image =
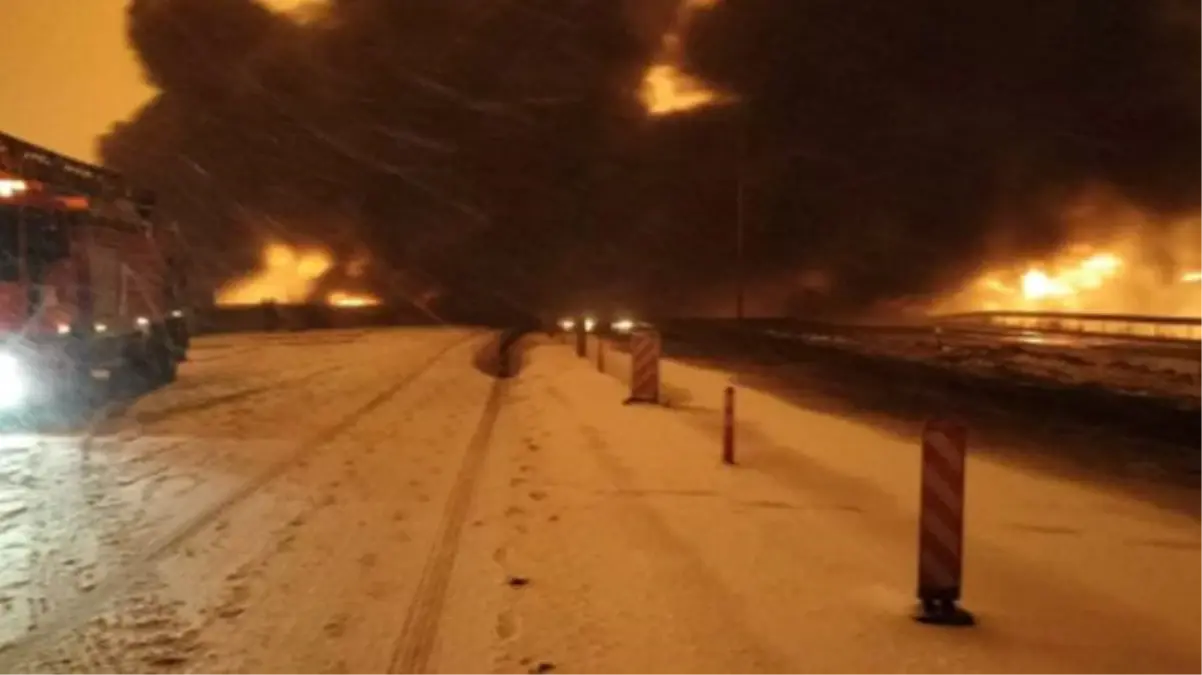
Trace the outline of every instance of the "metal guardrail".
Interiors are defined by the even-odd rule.
[[[1202,318],[1115,314],[1017,311],[998,311],[994,312],[977,312],[943,315],[931,318],[935,326],[958,328],[977,328],[1010,330],[1021,329],[1048,332],[1103,336],[1114,336],[1129,339],[1202,341]]]

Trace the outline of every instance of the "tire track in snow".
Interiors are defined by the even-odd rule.
[[[110,401],[94,410],[87,419],[84,431],[85,442],[90,442],[94,436],[117,431],[113,427],[125,423],[144,426],[161,422],[180,415],[194,413],[263,394],[300,385],[335,371],[343,366],[339,363],[323,363],[314,367],[298,368],[299,373],[277,379],[272,379],[277,373],[270,371],[255,374],[260,377],[266,375],[265,381],[231,390],[214,391],[213,383],[202,380],[198,382],[178,381],[165,388],[156,388],[133,397]],[[280,338],[264,340],[252,345],[215,348],[226,353],[219,358],[189,359],[194,363],[210,366],[212,362],[245,357],[263,352],[268,348],[281,346]],[[137,410],[132,409],[145,395],[159,392],[187,393],[191,396],[159,409]],[[285,346],[326,346],[332,341],[328,338],[283,344]],[[348,339],[344,337],[334,342],[339,345],[354,343],[360,338]],[[286,339],[296,341],[290,335]]]
[[[200,511],[179,526],[148,542],[139,556],[129,561],[124,569],[111,575],[96,586],[92,592],[66,603],[32,631],[21,638],[0,646],[0,672],[18,672],[27,659],[36,658],[40,650],[51,645],[60,635],[86,624],[110,602],[128,591],[150,572],[153,564],[176,549],[233,508],[281,476],[291,467],[315,454],[331,441],[354,426],[358,421],[396,396],[456,348],[479,338],[479,333],[473,332],[454,339],[378,394],[346,415],[339,421],[301,443],[298,449],[243,483],[224,497]]]
[[[135,411],[130,415],[131,409],[138,399],[124,400],[101,408],[89,423],[84,442],[90,443],[94,437],[115,431],[111,426],[118,426],[127,422],[142,426],[161,422],[178,415],[200,412],[225,404],[249,398],[257,395],[300,385],[337,370],[343,366],[338,364],[326,365],[297,376],[268,382],[221,393],[200,396],[196,400],[179,402],[161,409],[139,412]]]
[[[459,548],[460,539],[491,438],[510,380],[499,378],[494,381],[480,419],[463,457],[459,471],[450,490],[438,530],[395,645],[388,673],[429,673],[429,660],[434,647],[450,580]]]

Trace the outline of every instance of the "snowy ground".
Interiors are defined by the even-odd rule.
[[[327,668],[333,665],[306,661],[289,646],[262,662],[254,649],[241,650],[239,640],[260,638],[234,618],[252,603],[255,611],[281,611],[250,591],[261,564],[302,565],[288,572],[297,576],[317,551],[305,550],[306,561],[291,561],[283,552],[292,537],[330,527],[314,514],[347,518],[337,526],[342,540],[380,526],[357,499],[339,507],[339,496],[355,490],[359,471],[406,498],[387,505],[389,527],[404,502],[431,498],[425,485],[438,471],[411,471],[413,478],[378,472],[369,458],[379,451],[385,464],[399,471],[389,446],[438,445],[453,449],[461,414],[478,415],[478,401],[447,394],[471,393],[454,375],[488,387],[460,364],[470,362],[472,333],[448,329],[368,333],[338,332],[200,340],[178,383],[71,435],[19,435],[4,438],[0,459],[0,532],[3,608],[0,618],[0,671],[31,669],[117,671],[192,669]],[[420,386],[406,388],[407,378],[439,354],[456,368],[427,370]],[[292,639],[289,613],[281,612],[276,639]],[[409,447],[406,459],[421,463],[437,455]],[[354,567],[341,570],[350,582],[363,578]],[[335,538],[321,546],[341,546]],[[281,584],[296,583],[280,574]]]
[[[667,363],[668,408],[622,406],[624,357],[610,352],[605,375],[558,344],[535,340],[518,378],[497,381],[476,369],[491,336],[450,328],[204,338],[177,383],[74,431],[0,436],[0,671],[327,672],[888,671],[1197,672],[1199,668],[1199,519],[1099,484],[1070,480],[978,456],[970,460],[965,604],[982,622],[974,629],[923,627],[908,620],[913,595],[918,467],[913,438],[846,418],[810,412],[764,394],[740,391],[739,467],[718,463],[718,399],[729,374]]]
[[[920,331],[839,336],[770,330],[766,334],[782,339],[828,345],[864,354],[922,362],[937,367],[973,373],[983,377],[1027,380],[1065,386],[1101,386],[1126,393],[1173,398],[1198,406],[1202,369],[1198,343],[1139,342],[1030,331],[1005,333],[950,331],[940,336]]]

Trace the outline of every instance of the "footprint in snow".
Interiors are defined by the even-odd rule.
[[[337,614],[323,625],[323,632],[328,636],[332,638],[338,638],[343,636],[346,632],[349,616],[344,614]]]
[[[511,612],[507,611],[503,611],[497,617],[495,632],[498,638],[502,640],[510,640],[516,633],[516,624]]]

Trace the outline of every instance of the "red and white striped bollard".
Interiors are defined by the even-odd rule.
[[[640,329],[633,332],[629,340],[631,359],[631,395],[624,403],[644,403],[659,404],[660,382],[659,363],[661,352],[661,344],[658,332],[652,329]]]
[[[957,605],[961,595],[963,556],[963,524],[967,430],[962,424],[944,420],[932,420],[925,425],[922,437],[922,470],[920,516],[918,594],[920,609],[916,618],[921,622],[945,625],[972,625],[973,616]]]

